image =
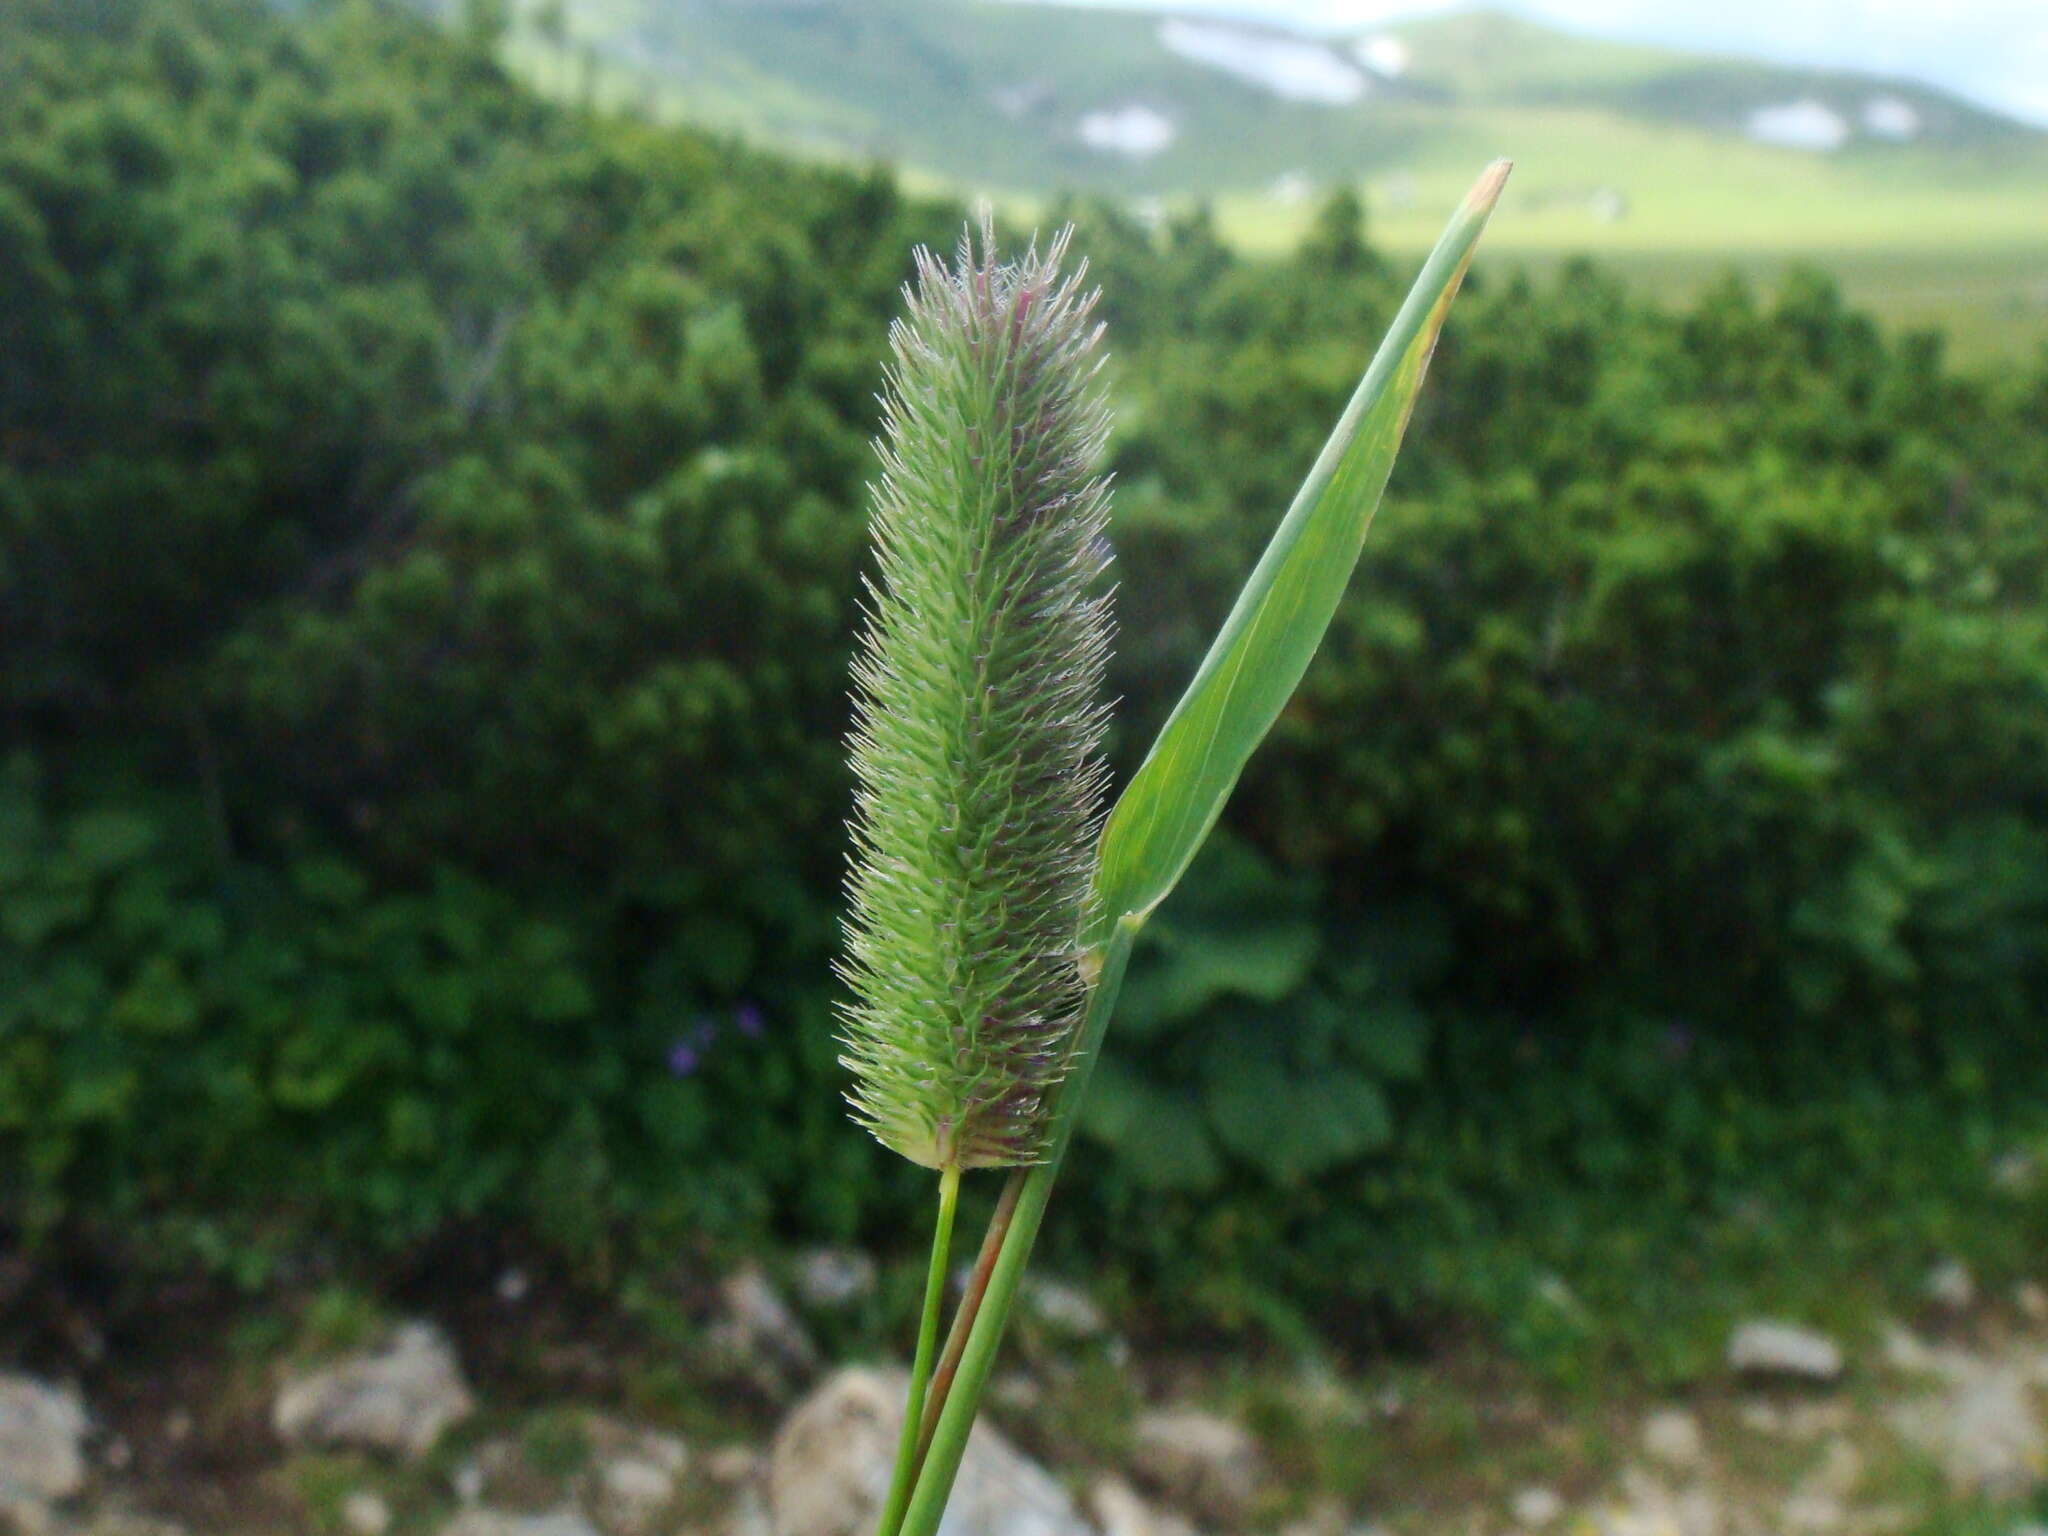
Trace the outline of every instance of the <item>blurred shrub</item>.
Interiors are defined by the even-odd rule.
[[[698,136],[555,108],[514,86],[479,48],[380,6],[331,6],[290,22],[251,0],[24,0],[0,10],[0,729],[11,748],[0,881],[0,1173],[0,1223],[183,1236],[184,1249],[242,1265],[312,1229],[403,1243],[469,1216],[518,1222],[594,1264],[628,1227],[656,1249],[685,1233],[880,1232],[913,1195],[841,1123],[827,980],[847,789],[839,758],[878,364],[911,244],[954,239],[958,210],[904,199],[886,176],[794,167]],[[1444,345],[1353,601],[1236,803],[1232,828],[1147,940],[1105,1068],[1071,1239],[1206,1292],[1213,1314],[1281,1318],[1285,1296],[1462,1297],[1556,1334],[1521,1298],[1570,1242],[1508,1261],[1520,1210],[1583,1234],[1586,1194],[1707,1221],[1762,1167],[1871,1171],[1860,1191],[1895,1192],[1871,1119],[1966,1118],[2045,1086],[2011,1045],[2048,1005],[2048,370],[1988,381],[1949,374],[1932,339],[1887,340],[1811,273],[1764,300],[1732,281],[1666,314],[1581,265],[1544,284],[1475,282]],[[1150,739],[1342,403],[1402,284],[1341,197],[1291,262],[1240,262],[1198,211],[1154,234],[1116,210],[1075,204],[1116,347],[1121,751]]]
[[[1395,1126],[1384,1083],[1416,1081],[1423,1073],[1432,1025],[1413,993],[1440,978],[1449,960],[1445,927],[1428,910],[1337,916],[1307,878],[1284,878],[1243,844],[1225,837],[1216,839],[1188,874],[1186,888],[1148,929],[1121,998],[1112,1044],[1092,1086],[1084,1127],[1113,1150],[1124,1172],[1140,1186],[1197,1192],[1217,1186],[1227,1159],[1280,1186],[1296,1185],[1389,1147]]]
[[[771,1205],[796,1203],[816,1226],[845,1226],[867,1168],[854,1150],[819,1146],[793,1166],[789,1147],[828,1140],[837,1123],[815,980],[749,991],[765,963],[757,933],[817,923],[800,896],[765,880],[704,894],[628,965],[573,908],[550,916],[448,866],[417,888],[378,887],[357,863],[311,852],[274,868],[222,863],[207,845],[199,806],[136,791],[72,809],[55,806],[31,759],[15,757],[0,778],[0,1142],[27,1175],[11,1214],[33,1232],[68,1214],[118,1224],[163,1219],[181,1245],[258,1275],[274,1240],[290,1244],[315,1226],[356,1242],[407,1244],[462,1218],[509,1215],[581,1262],[605,1261],[615,1228],[630,1217],[652,1242],[699,1230],[756,1231]]]

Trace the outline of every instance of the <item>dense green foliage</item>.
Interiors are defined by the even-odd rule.
[[[848,800],[842,742],[880,356],[914,241],[951,244],[959,211],[905,200],[886,177],[799,169],[706,139],[546,106],[471,47],[370,5],[334,4],[287,24],[250,0],[26,0],[0,12],[0,730],[0,1220],[18,1236],[116,1230],[245,1267],[314,1233],[403,1244],[469,1215],[520,1223],[580,1259],[691,1234],[882,1233],[922,1192],[841,1118],[828,982]],[[1210,1316],[1275,1319],[1308,1300],[1478,1303],[1544,1343],[1531,1277],[1561,1271],[1647,1313],[1775,1234],[1883,1203],[1826,1250],[1844,1264],[1903,1261],[1946,1236],[1931,1191],[1969,1178],[2048,1086],[2031,1034],[2048,997],[2048,374],[1958,378],[1929,341],[1887,342],[1816,276],[1763,301],[1731,284],[1682,315],[1648,310],[1591,268],[1467,293],[1444,343],[1354,596],[1235,804],[1232,838],[1197,866],[1140,954],[1075,1179],[1068,1240],[1195,1293]],[[1290,262],[1242,264],[1196,219],[1156,236],[1107,209],[1076,208],[1116,352],[1121,755],[1150,739],[1346,396],[1400,289],[1340,201]]]

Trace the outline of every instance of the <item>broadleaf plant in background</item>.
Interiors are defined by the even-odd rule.
[[[1106,820],[1101,818],[1102,677],[1108,649],[1104,484],[1095,472],[1106,428],[1092,294],[1060,269],[1066,238],[1002,264],[988,222],[949,268],[922,251],[907,319],[895,325],[873,525],[879,571],[856,671],[854,867],[849,880],[847,1054],[855,1116],[886,1145],[939,1172],[938,1215],[906,1411],[879,1536],[933,1536],[940,1522],[1020,1278],[1075,1125],[1137,935],[1201,850],[1243,768],[1304,675],[1349,581],[1450,305],[1510,167],[1502,160],[1485,171],[1453,218],[1182,699]],[[942,1354],[937,1335],[960,1177],[977,1166],[1011,1169]],[[1330,1145],[1345,1148],[1375,1134],[1376,1088],[1359,1075],[1324,1084],[1327,1117]],[[1226,1093],[1209,1110],[1223,1140],[1247,1143],[1246,1105]],[[1285,1083],[1252,1039],[1231,1044],[1244,1071]],[[1309,1169],[1329,1150],[1311,1136],[1292,1161]]]

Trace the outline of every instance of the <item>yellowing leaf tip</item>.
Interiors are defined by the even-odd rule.
[[[1513,167],[1512,159],[1498,158],[1489,165],[1468,193],[1464,204],[1466,211],[1484,214],[1490,213]]]

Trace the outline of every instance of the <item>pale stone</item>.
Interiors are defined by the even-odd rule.
[[[799,1258],[792,1277],[798,1298],[805,1305],[819,1311],[839,1310],[851,1306],[873,1294],[878,1280],[877,1265],[872,1257],[856,1249],[823,1247],[810,1250]]]
[[[775,1437],[769,1460],[768,1508],[773,1536],[869,1536],[887,1490],[907,1384],[902,1372],[848,1368],[827,1379],[787,1418]],[[972,1430],[940,1536],[1094,1536],[1057,1482],[983,1421]]]
[[[1832,1339],[1816,1331],[1776,1321],[1759,1320],[1742,1323],[1731,1336],[1728,1348],[1728,1366],[1741,1374],[1786,1376],[1831,1383],[1841,1375],[1843,1363],[1840,1349]]]
[[[1802,1483],[1802,1488],[1809,1492],[1845,1500],[1853,1493],[1862,1479],[1863,1459],[1855,1445],[1845,1437],[1837,1436],[1828,1442],[1818,1462],[1807,1474]]]
[[[341,1515],[342,1523],[353,1536],[384,1536],[392,1524],[392,1513],[386,1501],[375,1492],[359,1490],[348,1495],[342,1506]]]
[[[186,1528],[174,1522],[121,1510],[101,1510],[82,1528],[65,1527],[65,1531],[80,1530],[80,1536],[189,1536]]]
[[[1644,1450],[1651,1457],[1671,1469],[1685,1471],[1696,1469],[1705,1458],[1705,1440],[1698,1421],[1690,1412],[1679,1408],[1664,1408],[1652,1412],[1645,1421],[1642,1436]]]
[[[1811,1442],[1847,1429],[1852,1414],[1844,1403],[1829,1401],[1802,1401],[1779,1405],[1761,1399],[1743,1402],[1738,1409],[1738,1422],[1751,1431],[1796,1442]]]
[[[443,1432],[472,1413],[474,1402],[450,1345],[437,1329],[421,1322],[400,1326],[380,1350],[346,1357],[294,1377],[281,1389],[273,1408],[273,1425],[281,1438],[295,1445],[339,1446],[423,1456]]]
[[[1283,1526],[1278,1536],[1346,1536],[1347,1519],[1343,1507],[1333,1498],[1326,1496],[1317,1501],[1304,1516]]]
[[[655,1529],[663,1512],[674,1500],[690,1459],[687,1446],[677,1437],[595,1413],[584,1420],[596,1470],[597,1511],[607,1527],[623,1536],[641,1536]]]
[[[1191,1511],[1198,1519],[1227,1527],[1242,1523],[1254,1502],[1262,1474],[1261,1458],[1255,1441],[1240,1425],[1211,1413],[1185,1408],[1150,1411],[1140,1416],[1133,1427],[1133,1466],[1139,1476],[1172,1502]]]
[[[735,1443],[714,1449],[703,1458],[704,1474],[716,1485],[731,1488],[753,1481],[761,1471],[762,1459],[759,1453],[747,1444]]]
[[[621,1532],[637,1534],[651,1529],[659,1512],[676,1497],[677,1482],[674,1472],[650,1461],[629,1458],[609,1462],[602,1467],[599,1478],[601,1506],[609,1524]]]
[[[459,1502],[468,1505],[475,1504],[481,1499],[487,1480],[486,1470],[477,1459],[470,1458],[458,1465],[451,1474],[451,1488]]]
[[[1930,1272],[1925,1283],[1926,1295],[1937,1305],[1950,1312],[1964,1312],[1974,1305],[1977,1293],[1974,1278],[1968,1268],[1956,1259],[1950,1258],[1939,1262]]]
[[[1037,1317],[1054,1328],[1078,1338],[1096,1337],[1108,1331],[1108,1319],[1090,1295],[1078,1286],[1049,1277],[1031,1277],[1025,1284],[1024,1293],[1027,1303]]]
[[[86,1475],[84,1444],[90,1423],[84,1404],[76,1393],[22,1374],[0,1373],[0,1506],[52,1503],[73,1497],[83,1489]]]
[[[2029,1280],[2020,1282],[2014,1289],[2014,1302],[2021,1313],[2031,1322],[2038,1324],[2048,1320],[2048,1291],[2037,1282]]]
[[[1641,1468],[1625,1468],[1619,1478],[1621,1501],[1607,1503],[1596,1511],[1590,1527],[1601,1536],[1724,1536],[1727,1521],[1708,1489],[1697,1485],[1676,1493]]]
[[[463,1511],[441,1527],[439,1536],[602,1536],[582,1514],[570,1508],[546,1514],[522,1514],[482,1508]]]
[[[2024,1378],[2012,1368],[1988,1365],[1976,1375],[1955,1384],[1948,1392],[1895,1406],[1890,1419],[1901,1435],[1938,1459],[1952,1487],[1960,1493],[1997,1498],[2018,1496],[2039,1482],[2048,1459],[2048,1437]]]
[[[1992,1181],[1997,1188],[2006,1193],[2018,1196],[2030,1194],[2039,1184],[2041,1167],[2040,1160],[2025,1150],[2013,1150],[2002,1154],[1992,1165]]]
[[[1510,1510],[1516,1525],[1528,1530],[1541,1530],[1554,1523],[1564,1512],[1564,1502],[1556,1492],[1545,1486],[1530,1486],[1517,1491],[1510,1502]]]
[[[1840,1500],[1826,1494],[1808,1490],[1798,1490],[1786,1498],[1781,1508],[1782,1522],[1788,1530],[1806,1532],[1826,1532],[1840,1529],[1848,1520],[1848,1512]]]
[[[989,1401],[1007,1411],[1023,1414],[1032,1412],[1041,1405],[1045,1394],[1039,1383],[1024,1371],[1014,1371],[997,1378],[991,1384],[988,1391]]]
[[[819,1356],[814,1342],[760,1267],[748,1266],[727,1277],[721,1286],[722,1315],[711,1331],[711,1344],[736,1363],[769,1369],[784,1381],[806,1378],[817,1369]]]
[[[720,1530],[720,1536],[776,1536],[775,1525],[761,1493],[757,1488],[750,1486],[743,1490],[728,1512]]]
[[[1105,1478],[1096,1483],[1089,1496],[1090,1511],[1104,1536],[1196,1536],[1195,1528],[1179,1515],[1158,1509],[1147,1503],[1128,1483],[1116,1478]]]

